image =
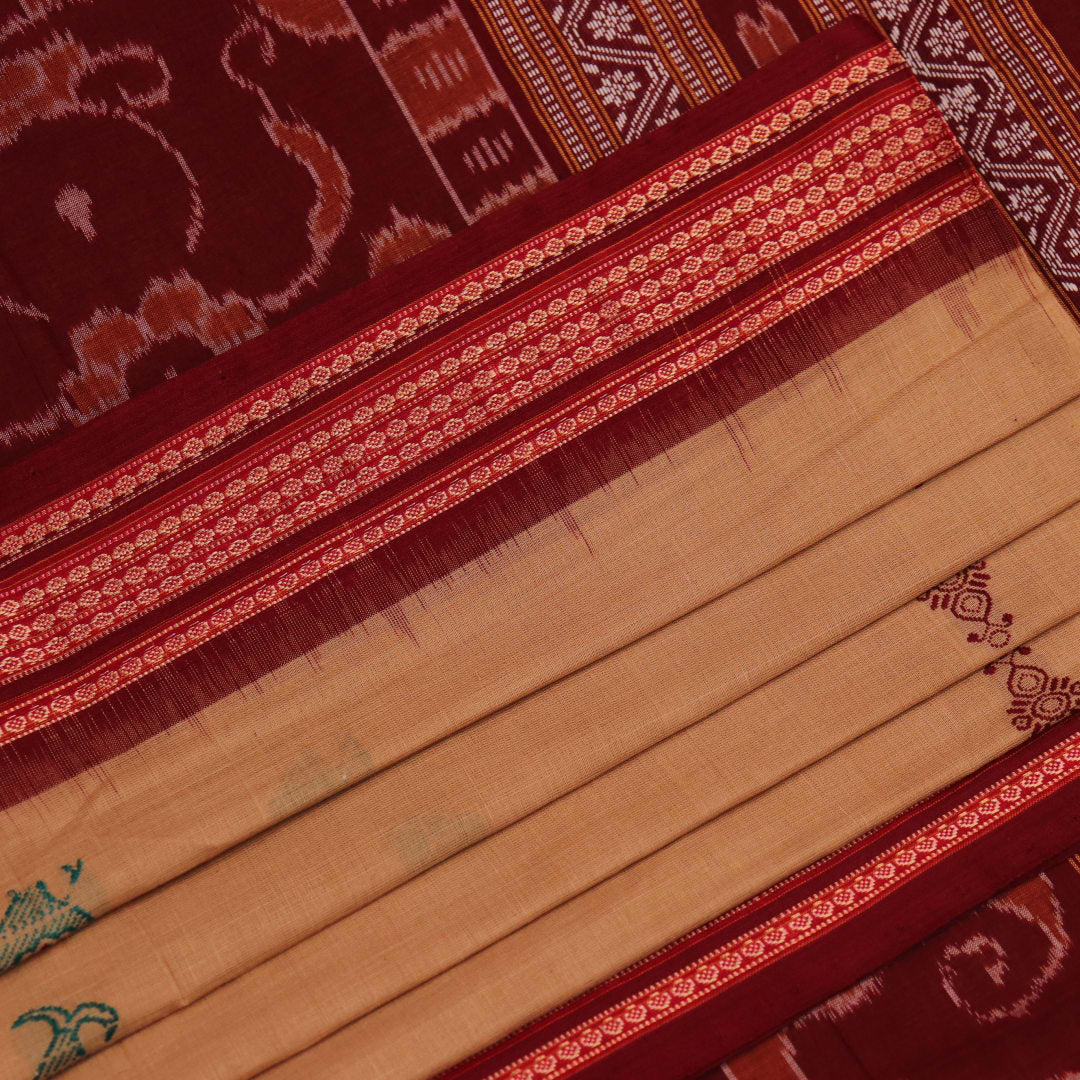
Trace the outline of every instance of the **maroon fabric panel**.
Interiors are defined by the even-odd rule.
[[[1075,1021],[1080,1002],[1080,857],[1065,854],[1044,869],[975,908],[909,952],[796,1019],[776,1035],[701,1080],[857,1080],[1017,1080],[1062,1080],[1080,1069],[1080,1026]]]
[[[1070,64],[1076,69],[1080,69],[1080,6],[1060,0],[1028,0],[1028,4]],[[1074,90],[1078,89],[1079,80],[1072,85]]]
[[[455,7],[423,0],[384,5],[247,0],[236,5],[197,0],[175,5],[94,0],[76,4],[30,5],[40,10],[0,23],[0,353],[0,460],[11,459],[371,276],[461,228],[487,209],[565,174],[561,161],[521,121]],[[414,86],[418,66],[447,52],[460,59],[439,90],[440,113],[432,116]],[[474,145],[483,137],[500,140],[501,157],[477,156]],[[376,11],[377,27],[362,28],[355,14]],[[392,29],[404,45],[379,52],[384,40]]]

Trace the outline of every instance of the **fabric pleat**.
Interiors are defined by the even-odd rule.
[[[201,191],[179,147],[220,141],[171,127],[223,72],[237,116],[258,102],[259,130],[245,141],[247,199],[206,179],[174,271],[133,292],[145,251],[84,286],[94,313],[42,275],[57,249],[129,219],[110,198],[81,187],[82,137],[72,137],[40,252],[0,237],[5,339],[28,357],[0,414],[0,883],[0,1078],[39,1080],[599,1080],[885,1080],[908,1052],[858,1026],[916,986],[914,947],[960,916],[973,926],[1006,903],[1025,925],[1064,927],[1062,852],[1080,830],[1080,342],[1068,245],[1035,221],[988,141],[1041,139],[1033,185],[1071,144],[1061,108],[1067,54],[976,0],[756,0],[746,9],[676,0],[555,6],[544,0],[408,1],[361,10],[349,0],[254,0],[208,17],[176,74],[151,45],[89,46],[95,11],[118,0],[30,8],[0,25],[0,153],[41,154],[47,124],[124,123],[167,151],[191,191]],[[306,228],[242,274],[252,244],[212,259],[198,239],[224,213],[239,236],[298,193],[274,173],[266,137],[316,193]],[[1012,82],[1017,125],[976,133],[949,65],[969,36]],[[1003,987],[1013,962],[973,936],[941,971],[944,986],[970,960]],[[359,132],[338,131],[342,74],[353,69],[365,119]],[[359,154],[405,147],[359,198]],[[283,252],[311,248],[300,277],[270,289]],[[1055,976],[1044,966],[1010,1013],[1016,1021]],[[912,1078],[936,1080],[947,1050],[912,1059]],[[1068,200],[1072,178],[1054,174],[1045,209]],[[977,1059],[963,1035],[955,1080]],[[38,197],[20,179],[15,206]]]

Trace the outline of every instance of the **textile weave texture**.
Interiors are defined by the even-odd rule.
[[[1055,1077],[1074,1072],[1080,1059],[1080,1047],[1069,1017],[1075,1008],[1078,857],[1071,852],[1060,861],[980,905],[912,951],[801,1016],[766,1042],[709,1074],[710,1080],[789,1080],[804,1077],[872,1077],[889,1075],[978,1077]]]
[[[951,987],[1010,945],[941,945],[934,934],[1016,881],[1060,952],[1068,890],[1039,877],[1080,834],[1080,328],[1041,239],[1019,236],[996,173],[964,150],[972,131],[949,123],[951,93],[903,55],[918,4],[880,2],[882,27],[831,5],[696,6],[650,2],[347,5],[343,0],[263,0],[126,19],[126,3],[22,5],[3,25],[10,155],[25,154],[12,204],[9,329],[28,364],[10,365],[22,426],[0,471],[0,882],[0,1076],[29,1080],[311,1080],[673,1080],[774,1067],[829,1050],[840,1001],[895,982],[895,997],[860,1001],[859,1023],[919,992],[915,957],[955,950]],[[126,198],[98,151],[123,134],[130,162],[154,174],[142,201]],[[868,1036],[885,1076],[905,1049]],[[918,1065],[925,1080],[950,1052],[930,1046]]]

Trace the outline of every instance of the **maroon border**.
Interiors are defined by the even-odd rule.
[[[689,435],[721,419],[919,296],[1015,245],[1015,237],[987,205],[968,214],[827,297],[685,383],[673,386],[484,493],[210,642],[85,711],[0,747],[0,806],[14,804],[119,753],[418,590]],[[665,127],[666,137],[646,140],[576,178],[576,189],[561,185],[506,211],[519,228],[534,232],[546,213],[559,220],[578,209],[570,204],[607,194],[599,185],[654,171],[658,154],[664,161],[700,144],[709,125],[736,123],[761,111],[763,94],[776,101],[882,40],[862,20],[850,20],[812,43],[804,65],[781,64],[767,85],[748,79],[708,108]],[[262,568],[272,555],[264,553],[239,570],[225,574],[17,684],[21,693],[107,654],[134,634],[153,631],[196,601],[208,599]],[[302,323],[326,332],[316,313],[346,307],[349,295],[374,304],[389,304],[393,283],[406,272],[401,267],[239,349],[256,352]],[[381,502],[440,464],[435,458],[360,502],[312,524],[286,542],[288,549],[356,515],[372,499]],[[957,160],[870,211],[869,221],[884,220],[895,207],[968,168]],[[863,219],[774,267],[773,278],[869,226]],[[789,141],[810,138],[808,131],[794,131],[777,144],[747,158],[743,171],[722,180],[724,186],[743,183],[761,161],[773,159]],[[475,437],[485,441],[576,389],[572,382]],[[579,389],[658,344],[654,334],[604,366],[578,376]],[[453,240],[407,264],[441,274],[462,242]],[[27,462],[34,468],[92,433],[90,424]],[[696,323],[762,286],[754,281],[691,317]],[[856,101],[886,95],[909,74],[899,69]],[[211,368],[204,366],[169,384],[188,392],[204,383]],[[827,111],[812,130],[836,124],[855,104],[842,101],[837,114]],[[495,236],[494,218],[485,226],[489,243],[505,248],[506,232]],[[124,407],[101,418],[101,427],[122,421]],[[475,263],[487,257],[472,243],[465,249]],[[412,290],[423,295],[429,283],[411,282]],[[112,517],[85,526],[91,534]],[[452,451],[456,457],[470,448],[465,443]],[[796,336],[799,348],[782,347]],[[321,406],[313,399],[304,415]],[[115,513],[133,513],[134,503]],[[37,564],[42,552],[26,556]],[[672,213],[671,204],[653,213]],[[144,500],[163,497],[151,490]]]
[[[212,640],[99,703],[60,722],[0,746],[0,808],[11,806],[122,752],[223,697],[448,574],[682,440],[715,423],[878,324],[884,318],[992,258],[1016,248],[1016,239],[994,206],[988,202],[939,229],[812,305],[812,311],[795,316],[726,356],[724,360],[638,404],[450,510]],[[157,614],[163,620],[174,614],[170,605]]]
[[[91,516],[81,526],[27,549],[10,559],[4,573],[10,582],[38,568],[51,557],[68,556],[82,544],[93,542],[104,529],[114,527],[224,462],[302,421],[308,423],[325,409],[337,406],[350,391],[403,362],[414,363],[431,348],[443,348],[460,335],[474,335],[477,324],[565,276],[609,259],[618,251],[635,245],[666,220],[694,206],[751,186],[758,172],[774,169],[778,160],[807,141],[819,139],[846,120],[851,112],[871,108],[877,99],[891,97],[902,83],[911,81],[911,73],[899,67],[872,86],[826,108],[810,122],[745,155],[737,172],[689,184],[624,226],[607,231],[599,244],[579,244],[556,265],[548,265],[542,279],[526,275],[517,283],[443,321],[439,326],[385,351],[371,363],[306,398],[304,409],[277,415],[234,440],[228,440],[216,451],[170,474],[165,484],[149,486],[100,516]],[[798,267],[825,249],[865,228],[868,222],[884,219],[893,208],[906,204],[942,176],[958,173],[969,166],[958,158],[918,183],[904,188],[842,228],[789,257],[771,271],[774,276]],[[740,289],[724,294],[729,303],[745,297],[760,287],[760,274]],[[425,464],[423,459],[408,471],[414,478]],[[512,417],[530,415],[526,409],[518,408]],[[619,363],[614,358],[607,363],[607,371]],[[183,472],[195,474],[192,480],[184,481]]]
[[[178,618],[185,611],[206,602],[259,573],[314,540],[406,494],[459,461],[481,451],[495,441],[527,426],[553,409],[584,394],[600,382],[672,344],[753,299],[812,260],[820,259],[885,222],[897,211],[968,173],[968,164],[957,158],[883,202],[858,220],[781,261],[768,272],[729,291],[675,323],[630,343],[607,358],[509,413],[442,452],[417,463],[356,500],[312,520],[309,524],[241,563],[227,569],[92,642],[8,684],[25,696],[75,673]],[[807,366],[819,353],[810,351],[800,342],[786,363],[775,365],[768,380],[757,380],[761,394]],[[57,555],[69,558],[83,542],[99,541],[97,524],[82,529],[83,540],[58,546]],[[11,575],[8,585],[30,569],[37,573],[46,567],[48,560],[37,552],[20,561],[24,567]],[[741,352],[721,356],[711,367],[713,371],[729,371]],[[848,329],[854,321],[850,314],[836,312],[832,319]],[[968,262],[953,260],[953,275],[967,268]],[[752,354],[759,350],[752,344],[740,354]],[[776,327],[772,335],[785,336],[785,327]],[[160,500],[172,495],[175,489],[157,494]],[[814,305],[814,318],[820,320],[824,314]],[[663,402],[673,396],[663,393],[656,396]],[[916,282],[925,276],[914,272]]]
[[[1028,0],[1036,17],[1041,23],[1048,36],[1052,37],[1061,52],[1074,67],[1080,67],[1080,9],[1074,4],[1063,3],[1058,0]]]

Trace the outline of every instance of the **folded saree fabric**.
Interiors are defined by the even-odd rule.
[[[798,1011],[798,1001],[822,1001],[825,986],[846,986],[846,993],[858,998],[856,971],[873,976],[873,958],[891,957],[952,915],[962,915],[975,896],[985,896],[1015,875],[1018,868],[1053,860],[1061,843],[1077,828],[1076,774],[1078,725],[1074,718],[951,789],[946,790],[706,926],[650,956],[468,1062],[445,1073],[445,1077],[502,1076],[687,1076],[715,1078],[738,1068],[744,1077],[774,1076],[768,1069],[777,1053],[758,1047],[724,1063],[726,1049],[776,1027],[776,1017]],[[909,1034],[909,1051],[894,1057],[888,1041],[880,1043],[878,1063],[861,1058],[862,1076],[904,1076],[921,1054],[930,1058],[938,1048]],[[971,948],[967,974],[974,980],[982,963],[984,979],[1006,995],[1007,972],[992,944],[986,954]],[[294,1061],[341,1070],[342,1035]],[[798,1063],[808,1077],[840,1075],[810,1060]],[[931,1062],[920,1076],[952,1075],[952,1059],[935,1072]],[[916,1017],[928,1002],[905,999],[896,994]],[[304,1071],[284,1067],[266,1075],[299,1077]],[[1014,1075],[1044,1077],[1037,1067]],[[1020,1040],[1012,1060],[1026,1048]]]
[[[1044,277],[905,58],[868,22],[851,18],[798,43],[775,7],[762,25],[735,20],[747,53],[736,69],[692,7],[642,6],[643,26],[679,25],[683,80],[638,115],[597,88],[607,119],[547,128],[497,87],[527,52],[496,53],[484,105],[443,96],[393,98],[413,123],[397,140],[432,168],[374,173],[395,200],[393,239],[358,221],[330,271],[328,219],[347,227],[345,168],[301,112],[280,110],[249,66],[277,71],[282,34],[386,81],[390,55],[438,87],[476,60],[467,45],[509,25],[496,8],[427,14],[422,34],[401,11],[374,29],[344,5],[262,3],[214,55],[243,103],[259,102],[265,137],[305,167],[319,194],[306,236],[317,256],[286,303],[238,295],[208,320],[208,289],[187,269],[71,337],[171,365],[79,417],[24,422],[49,439],[3,466],[0,538],[0,867],[10,897],[0,924],[0,1076],[275,1078],[685,1077],[739,1067],[726,1059],[869,973],[1065,848],[1080,833],[1079,594],[1071,579],[1080,546],[1080,328],[1060,295],[1068,283]],[[35,117],[131,119],[171,101],[169,65],[134,45],[98,52],[72,31],[47,38],[11,122],[22,147]],[[452,181],[457,131],[502,109],[533,157],[491,153],[504,171]],[[56,219],[89,243],[103,224],[75,185],[57,198]],[[329,64],[310,73],[311,109],[340,110],[341,79]],[[435,180],[459,214],[425,233],[414,214]],[[594,38],[630,33],[612,4],[595,12]],[[19,43],[41,31],[42,12],[13,17],[6,30]],[[276,181],[251,160],[254,205],[274,197]],[[86,110],[101,75],[126,104]],[[81,373],[104,386],[102,352]],[[105,30],[79,6],[79,35]],[[370,155],[374,136],[357,129],[353,152]],[[534,80],[532,105],[556,100]]]

